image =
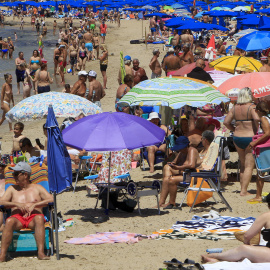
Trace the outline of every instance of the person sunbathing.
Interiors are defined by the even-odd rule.
[[[202,135],[202,142],[204,149],[199,153],[197,149],[189,145],[190,143],[187,137],[181,135],[176,141],[176,145],[170,149],[179,153],[174,161],[165,165],[163,169],[163,178],[162,189],[160,199],[160,206],[162,206],[166,209],[173,209],[176,205],[175,201],[177,193],[177,187],[179,183],[183,181],[183,172],[187,169],[193,170],[197,167],[199,169],[202,162],[206,154],[211,143],[214,139],[214,133],[211,131],[204,131]],[[169,193],[170,196],[169,203],[165,204],[166,199]]]
[[[194,121],[194,117],[192,116],[190,116],[189,121],[189,130],[190,130],[187,136],[190,142],[190,145],[196,148],[198,147],[201,142],[202,137],[202,133],[203,133],[207,126],[206,124],[207,120],[206,119],[201,117],[196,120],[196,122]]]
[[[11,215],[7,220],[2,235],[1,245],[0,262],[4,262],[6,259],[6,254],[9,246],[12,240],[14,230],[20,230],[23,228],[29,228],[34,230],[38,251],[38,259],[43,260],[47,260],[50,258],[44,254],[44,240],[45,236],[44,217],[42,213],[42,208],[52,202],[53,202],[53,197],[41,185],[35,184],[31,184],[30,180],[31,172],[31,168],[29,164],[25,162],[20,162],[14,167],[10,167],[13,172],[13,176],[16,182],[16,185],[10,186],[6,191],[0,201],[0,205],[4,205],[6,207],[11,208]]]
[[[154,173],[154,169],[155,153],[158,151],[166,152],[166,144],[164,143],[160,143],[160,144],[147,147],[148,157],[149,165],[150,169],[150,173]],[[153,112],[149,114],[149,118],[147,120],[158,126],[166,132],[166,135],[170,135],[170,132],[166,126],[162,125],[160,125],[160,120],[159,116],[157,112]]]
[[[244,236],[244,244],[236,248],[227,251],[222,253],[215,253],[211,254],[201,255],[202,259],[202,262],[206,263],[209,262],[214,262],[223,261],[236,262],[241,261],[246,258],[250,260],[253,263],[263,263],[270,262],[270,242],[268,242],[266,246],[254,246],[250,244],[251,239],[259,233],[262,233],[264,240],[269,241],[270,237],[269,233],[270,225],[270,212],[267,212],[260,215],[255,221],[248,231],[247,230]],[[270,197],[269,194],[266,198],[266,202],[268,203],[268,208],[270,208]],[[263,231],[262,228],[266,228]]]

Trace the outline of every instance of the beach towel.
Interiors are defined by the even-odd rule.
[[[140,240],[145,239],[143,238],[150,239],[152,238],[152,236],[144,236],[134,233],[132,233],[119,231],[117,232],[108,232],[92,234],[88,235],[83,238],[73,238],[64,241],[65,243],[72,244],[81,245],[79,244],[96,245],[110,243],[110,244],[117,243],[125,243],[132,244],[136,243]]]
[[[203,265],[205,269],[206,270],[221,270],[219,269],[226,270],[230,270],[234,269],[241,270],[263,270],[270,269],[270,263],[251,263],[247,258],[240,262],[219,262],[211,264],[205,264]]]

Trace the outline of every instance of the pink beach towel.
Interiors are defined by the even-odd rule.
[[[72,238],[63,242],[70,244],[78,244],[76,245],[83,244],[96,245],[100,244],[111,243],[126,243],[131,244],[136,243],[139,241],[139,237],[134,237],[138,235],[139,234],[126,232],[119,231],[117,232],[108,232],[92,234],[88,235],[83,238]]]

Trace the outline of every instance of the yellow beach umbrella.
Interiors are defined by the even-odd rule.
[[[259,61],[249,57],[239,56],[226,56],[221,58],[220,58],[210,63],[209,64],[210,67],[214,67],[214,69],[227,72],[232,73],[234,74],[237,67],[241,67],[245,65],[249,67],[250,70],[258,72],[260,68],[262,65]]]

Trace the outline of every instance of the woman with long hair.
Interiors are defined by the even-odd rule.
[[[250,146],[251,141],[252,143],[252,138],[257,132],[259,124],[260,118],[255,110],[256,106],[253,102],[253,99],[251,89],[246,87],[239,91],[237,102],[229,112],[224,121],[224,125],[231,131],[234,133],[233,139],[239,158],[241,164],[240,169],[240,183],[241,187],[240,196],[245,196],[250,194],[247,190],[249,184],[252,176],[252,173],[255,163]],[[235,122],[234,126],[232,123],[233,119]]]

